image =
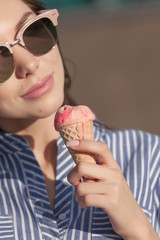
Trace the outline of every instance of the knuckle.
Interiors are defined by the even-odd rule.
[[[85,207],[87,207],[91,206],[91,202],[92,200],[90,195],[89,194],[85,194],[87,195],[84,195],[83,200]]]
[[[119,184],[114,184],[112,187],[112,198],[111,205],[113,209],[115,209],[119,207],[119,205],[121,197],[121,186],[120,188]]]
[[[102,143],[101,146],[100,152],[103,153],[105,153],[109,151],[109,150],[108,146],[104,143]]]
[[[117,193],[116,195],[113,189],[113,192],[111,196],[107,196],[107,203],[110,210],[114,210],[119,208],[120,200],[118,196],[117,197]]]
[[[113,187],[114,197],[115,195],[114,199],[115,199],[119,198],[120,190],[120,189],[119,185],[115,184]]]
[[[115,209],[113,210],[118,209],[119,205],[119,200],[116,198],[115,197],[112,201],[111,205],[111,209]]]
[[[115,184],[120,185],[121,185],[123,181],[123,177],[122,173],[118,170],[116,169],[112,169],[112,178]]]
[[[124,180],[122,173],[120,171],[116,171],[115,176],[115,180],[118,186],[121,186],[123,182],[123,178]]]
[[[81,160],[77,165],[77,170],[79,173],[83,173],[85,170],[85,166],[83,165],[85,165],[83,161],[82,163]]]
[[[84,191],[84,185],[85,184],[82,183],[78,184],[78,185],[76,189],[77,194],[79,195],[83,195]]]

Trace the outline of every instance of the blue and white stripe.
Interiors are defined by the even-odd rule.
[[[32,152],[28,143],[20,136],[4,133],[0,133],[0,239],[17,240],[63,240],[117,240],[122,238],[113,231],[112,226],[106,213],[101,208],[95,208],[81,209],[74,200],[75,190],[67,181],[67,174],[75,165],[62,139],[60,137],[57,142],[58,149],[57,164],[56,189],[54,214],[49,202],[44,177],[36,159]],[[95,127],[95,140],[104,142],[108,145],[120,167],[131,189],[135,198],[142,209],[149,219],[156,231],[160,233],[160,141],[160,137],[151,134],[133,130],[126,130],[118,131],[109,130],[99,127]]]

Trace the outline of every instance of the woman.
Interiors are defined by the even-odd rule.
[[[99,127],[95,127],[95,141],[68,142],[69,147],[77,150],[96,154],[102,164],[94,164],[83,162],[75,166],[59,134],[55,131],[53,122],[57,109],[68,100],[66,70],[58,47],[55,26],[57,22],[58,12],[54,10],[46,12],[36,0],[1,0],[0,19],[0,136],[0,239],[28,239],[47,239],[84,239],[99,239],[154,240],[159,239],[157,234],[159,227],[159,178],[160,138],[140,131],[112,131]],[[79,180],[83,177],[98,179],[94,182],[83,182]]]

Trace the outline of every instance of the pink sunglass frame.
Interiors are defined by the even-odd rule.
[[[12,42],[14,43],[8,42],[0,42],[0,46],[3,47],[3,46],[8,48],[11,54],[12,53],[13,55],[13,51],[12,49],[17,43],[25,48],[25,44],[23,40],[23,34],[26,29],[33,23],[40,19],[45,18],[47,18],[51,20],[54,26],[57,26],[58,24],[58,18],[59,14],[57,10],[58,9],[52,9],[50,10],[43,10],[39,12],[41,13],[37,15],[22,25],[22,26],[19,30],[16,35],[16,41]]]

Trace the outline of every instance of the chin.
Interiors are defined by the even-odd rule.
[[[56,113],[56,112],[63,104],[64,100],[63,96],[62,98],[57,100],[56,102],[54,101],[55,102],[49,101],[51,102],[44,103],[44,105],[37,109],[36,116],[36,117],[41,118],[46,118]]]

